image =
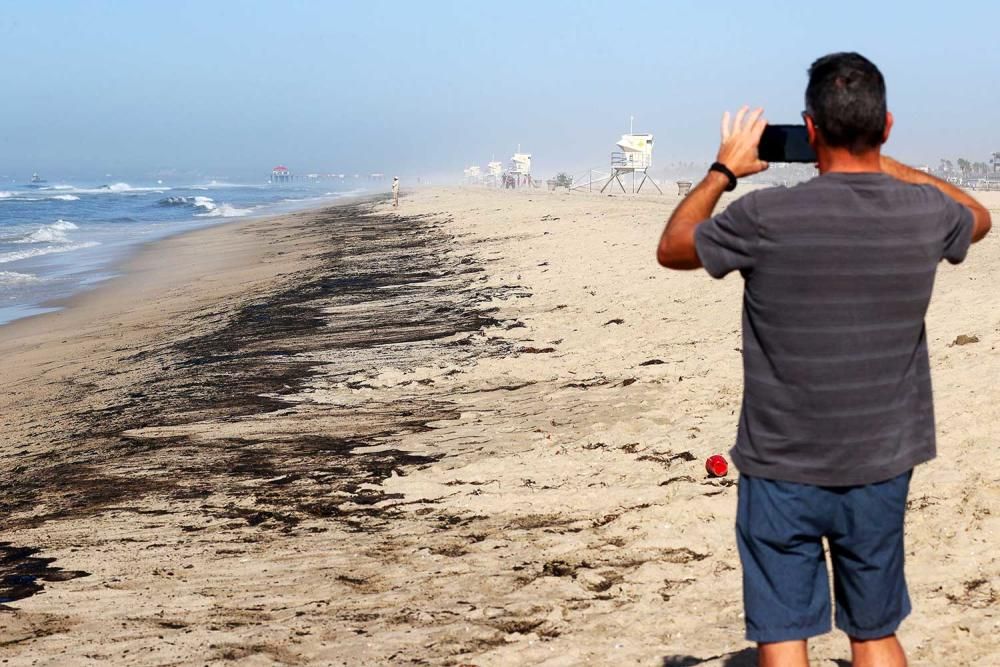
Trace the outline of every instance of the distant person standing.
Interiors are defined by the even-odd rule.
[[[398,177],[394,177],[392,184],[392,202],[393,207],[398,207],[399,203],[399,181]]]

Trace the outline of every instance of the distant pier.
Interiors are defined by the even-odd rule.
[[[272,169],[270,180],[271,183],[285,183],[292,182],[294,178],[293,175],[287,167],[280,165]]]

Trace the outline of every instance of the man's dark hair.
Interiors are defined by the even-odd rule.
[[[827,55],[815,61],[809,69],[809,82],[805,94],[806,111],[812,118],[824,142],[830,146],[846,148],[856,154],[878,147],[883,143],[886,121],[886,90],[883,75],[873,63],[859,54],[842,52]]]

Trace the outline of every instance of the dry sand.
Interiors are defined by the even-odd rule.
[[[733,439],[741,392],[738,276],[715,282],[702,272],[670,273],[655,266],[654,244],[677,198],[455,190],[426,190],[405,197],[398,213],[379,203],[228,225],[167,240],[134,259],[126,276],[74,300],[69,309],[0,328],[4,391],[0,396],[2,541],[35,550],[51,582],[0,612],[0,659],[11,665],[141,664],[530,665],[750,665],[754,654],[742,637],[740,579],[732,529],[736,491],[733,479],[706,480],[704,458],[727,450]],[[961,267],[942,266],[928,323],[936,392],[940,457],[915,474],[908,530],[908,571],[916,610],[900,632],[915,665],[998,665],[999,566],[996,554],[1000,475],[992,464],[1000,414],[993,379],[1000,377],[1000,308],[993,299],[1000,245],[990,236]],[[815,642],[815,664],[845,664],[847,640],[837,632]],[[976,336],[974,344],[952,345],[958,335]],[[985,195],[996,214],[1000,196]],[[22,563],[29,554],[5,549]]]

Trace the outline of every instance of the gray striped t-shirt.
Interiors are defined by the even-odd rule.
[[[696,229],[696,250],[707,272],[718,279],[737,269],[744,276],[743,327],[744,395],[733,460],[742,473],[765,478],[826,486],[862,485],[889,479],[935,457],[935,433],[930,372],[924,321],[939,261],[962,262],[969,248],[974,224],[971,211],[929,185],[910,185],[880,173],[828,173],[793,187],[754,190]]]

